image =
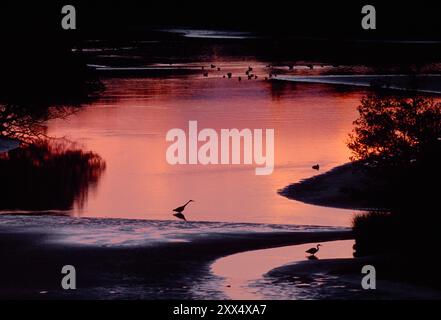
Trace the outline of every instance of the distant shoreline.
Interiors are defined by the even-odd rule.
[[[353,74],[355,75],[312,75],[308,76],[282,75],[272,79],[275,81],[280,81],[323,84],[341,85],[372,88],[377,89],[405,91],[439,95],[441,94],[441,75],[437,74],[429,74],[407,75],[406,74],[376,75],[365,74],[359,75]]]

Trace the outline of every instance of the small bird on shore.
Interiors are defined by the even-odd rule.
[[[309,254],[314,255],[319,251],[319,247],[323,245],[319,244],[317,244],[316,248],[314,248],[314,247],[307,250],[305,252]]]
[[[320,168],[319,164],[315,164],[317,165],[313,165],[312,168],[313,169],[318,171]]]
[[[190,202],[195,202],[194,200],[190,200],[182,206],[178,207],[172,210],[174,211],[173,216],[174,216],[185,221],[187,221],[185,216],[182,213],[186,207]]]

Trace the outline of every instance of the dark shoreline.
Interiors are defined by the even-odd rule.
[[[349,259],[336,259],[308,260],[297,263],[284,265],[270,271],[264,276],[275,281],[288,281],[294,278],[300,281],[308,283],[313,279],[325,274],[331,277],[334,276],[339,277],[334,280],[327,279],[320,293],[323,295],[322,299],[381,300],[395,300],[399,299],[408,300],[412,299],[421,300],[437,300],[441,299],[441,292],[438,288],[400,278],[391,271],[390,264],[396,265],[395,257],[377,256],[362,257]],[[361,290],[361,281],[364,276],[361,272],[363,266],[372,264],[376,269],[376,290]],[[346,289],[339,289],[343,285]]]
[[[293,200],[301,201],[308,204],[329,207],[358,210],[368,210],[372,211],[384,208],[384,203],[379,202],[375,196],[369,197],[365,194],[357,195],[360,190],[360,186],[364,186],[376,182],[364,171],[365,163],[359,162],[350,162],[334,168],[326,172],[311,177],[289,185],[278,191],[279,194]]]
[[[404,215],[397,218],[390,206],[394,202],[389,200],[388,192],[390,188],[387,180],[369,170],[370,164],[365,161],[359,161],[344,164],[326,172],[290,185],[280,190],[279,194],[293,200],[315,205],[356,210],[370,212],[354,216],[354,235],[356,242],[356,259],[307,261],[303,263],[277,268],[269,272],[270,276],[278,278],[289,276],[296,276],[312,272],[308,277],[313,277],[314,273],[331,273],[337,275],[342,282],[350,282],[354,279],[359,279],[360,271],[363,264],[370,264],[375,266],[381,276],[383,293],[376,293],[370,296],[374,299],[441,299],[441,293],[439,283],[439,260],[436,255],[424,250],[425,246],[429,245],[427,234],[433,234],[437,220],[415,221],[411,217],[418,219],[417,214],[424,214],[426,210],[433,209],[416,208],[413,216],[408,217]],[[400,244],[409,242],[410,252],[399,251]],[[391,223],[389,218],[381,220],[381,216],[396,218]],[[385,226],[380,230],[375,223]],[[374,219],[369,220],[370,215],[374,215]],[[366,220],[364,227],[359,226]],[[375,219],[376,215],[380,218]]]
[[[209,264],[220,257],[239,252],[287,245],[334,240],[351,239],[353,234],[349,231],[233,233],[221,233],[196,237],[190,241],[155,245],[107,247],[96,245],[84,245],[60,243],[49,240],[54,237],[47,233],[0,227],[0,242],[3,249],[0,253],[2,264],[2,271],[0,275],[0,299],[187,299],[192,298],[191,288],[210,277]],[[69,263],[77,268],[78,290],[65,291],[61,289],[61,267]],[[213,293],[205,299],[221,297],[221,292]]]

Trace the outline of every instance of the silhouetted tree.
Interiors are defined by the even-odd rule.
[[[9,104],[1,105],[0,103],[0,137],[18,140],[23,143],[31,143],[46,138],[46,127],[45,122],[52,119],[56,119],[65,118],[74,113],[79,109],[75,107],[63,106],[45,107],[20,105],[18,104]]]
[[[438,148],[441,137],[441,103],[429,98],[417,97],[406,98],[400,97],[380,97],[372,95],[363,98],[358,109],[360,116],[354,123],[355,127],[350,135],[348,146],[353,152],[352,160],[375,160],[381,163],[393,164],[415,162],[433,149]]]
[[[419,282],[440,287],[441,281],[438,270],[441,265],[441,255],[433,253],[432,247],[427,244],[440,243],[441,207],[438,199],[441,192],[441,169],[439,165],[441,161],[441,104],[430,98],[416,97],[384,97],[371,95],[363,98],[358,109],[360,116],[354,123],[355,127],[350,136],[349,147],[353,153],[352,160],[361,160],[371,164],[365,170],[371,178],[373,187],[369,188],[362,186],[365,197],[380,198],[385,199],[386,209],[382,212],[376,211],[356,216],[353,221],[356,255],[362,256],[376,254],[384,254],[386,263],[382,266],[384,274],[390,273],[390,277],[400,277],[405,280]],[[425,264],[413,258],[410,252],[418,252],[422,255],[430,257],[430,262]]]

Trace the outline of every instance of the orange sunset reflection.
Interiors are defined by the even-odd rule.
[[[275,85],[267,81],[238,81],[234,79],[212,78],[204,79],[198,75],[185,77],[154,79],[110,79],[105,81],[106,89],[101,99],[67,120],[54,120],[49,123],[49,134],[56,136],[63,136],[79,142],[86,148],[98,153],[106,161],[107,169],[98,189],[82,210],[75,209],[75,213],[87,216],[156,219],[172,219],[171,209],[184,203],[189,199],[195,199],[196,203],[188,207],[188,219],[195,220],[270,223],[284,223],[349,226],[353,211],[311,206],[287,199],[277,194],[277,190],[289,184],[317,173],[310,166],[319,162],[324,171],[348,161],[350,155],[345,143],[356,115],[356,109],[363,92],[357,91],[339,92],[328,86],[315,84]],[[254,172],[255,165],[171,165],[166,162],[165,153],[170,143],[165,140],[166,132],[174,127],[188,130],[188,120],[197,120],[200,128],[211,128],[218,130],[225,128],[275,128],[275,168],[273,174],[266,176],[256,176]]]

